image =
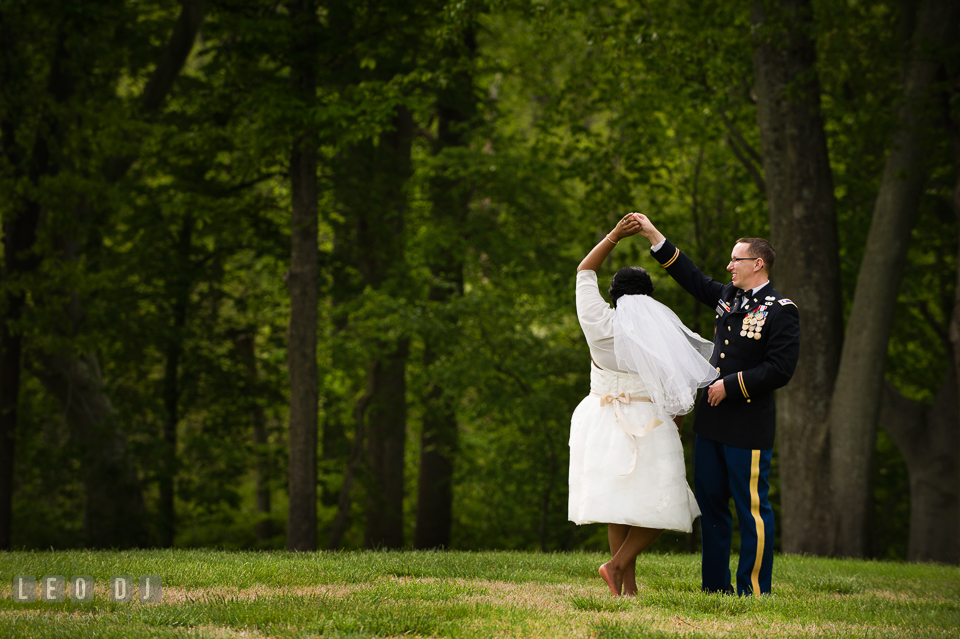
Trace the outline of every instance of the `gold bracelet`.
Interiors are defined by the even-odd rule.
[[[617,245],[618,243],[619,242],[615,242],[609,238],[609,234],[608,233],[605,237],[605,239],[606,239],[612,243],[613,245]]]

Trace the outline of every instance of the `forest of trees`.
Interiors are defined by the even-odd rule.
[[[954,0],[689,0],[275,0],[0,0],[0,549],[169,547],[288,548],[600,549],[606,545],[606,529],[566,522],[569,415],[589,389],[589,354],[574,312],[574,279],[579,259],[628,211],[641,211],[708,274],[720,279],[737,237],[768,236],[778,253],[772,283],[801,310],[802,350],[796,376],[778,395],[778,430],[770,493],[777,517],[777,551],[948,562],[960,562],[960,33],[960,4]],[[650,268],[661,301],[704,336],[714,319],[655,265],[642,238],[620,243],[599,279],[630,263]],[[655,550],[696,551],[696,535],[666,535]],[[691,415],[682,438],[689,454]]]

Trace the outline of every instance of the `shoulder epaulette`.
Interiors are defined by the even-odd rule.
[[[796,304],[789,299],[783,299],[778,300],[778,301],[781,306],[792,305],[796,306]]]

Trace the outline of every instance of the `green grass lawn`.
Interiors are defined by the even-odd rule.
[[[4,586],[0,600],[0,636],[49,637],[339,637],[410,636],[465,637],[662,637],[901,636],[960,637],[960,568],[955,567],[780,556],[774,562],[774,595],[757,599],[700,594],[698,556],[643,554],[638,561],[639,594],[636,599],[614,599],[596,573],[604,557],[598,554],[471,553],[385,552],[296,554],[282,553],[195,551],[66,552],[16,552],[0,554]],[[98,589],[93,603],[18,603],[13,600],[12,581],[14,576],[93,575]],[[164,589],[162,603],[112,603],[107,596],[110,576],[161,575]]]

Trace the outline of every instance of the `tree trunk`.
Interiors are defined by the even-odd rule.
[[[955,42],[960,6],[955,0],[925,0],[920,6],[910,59],[904,77],[904,101],[899,112],[899,122],[886,163],[856,287],[845,341],[830,410],[831,461],[830,468],[835,518],[833,550],[837,555],[859,557],[864,556],[871,491],[870,481],[878,416],[889,340],[893,322],[892,308],[896,302],[911,231],[915,221],[926,173],[925,160],[928,136],[923,127],[923,108],[936,78],[939,62],[935,54],[951,43]]]
[[[335,414],[331,411],[325,414],[325,418],[320,427],[320,450],[320,475],[329,475],[338,472],[349,455],[349,446],[344,421],[339,414]],[[336,506],[339,502],[339,491],[328,481],[323,480],[319,500],[325,507]]]
[[[86,496],[84,519],[85,546],[99,548],[124,548],[141,546],[148,543],[144,521],[144,506],[137,469],[128,451],[126,436],[119,424],[115,410],[105,390],[98,362],[93,356],[61,353],[42,357],[33,372],[61,405],[73,439],[80,449],[80,461]]]
[[[173,547],[176,528],[175,495],[175,484],[178,466],[177,459],[177,429],[179,422],[179,401],[180,397],[179,376],[180,361],[183,351],[183,340],[190,294],[190,262],[194,221],[192,215],[187,213],[182,221],[178,239],[176,269],[171,275],[173,279],[170,292],[172,321],[171,332],[167,342],[163,395],[166,417],[163,425],[160,479],[159,483],[160,497],[160,543],[162,547]]]
[[[11,549],[13,528],[12,519],[12,502],[14,486],[14,470],[17,415],[20,385],[22,343],[20,336],[10,328],[9,323],[22,313],[23,300],[14,300],[11,295],[7,300],[7,319],[0,326],[0,550],[7,550]]]
[[[426,393],[421,439],[417,510],[414,544],[415,549],[450,548],[453,513],[453,482],[454,462],[458,441],[458,426],[456,415],[447,399],[443,397],[443,387],[431,381]],[[432,348],[428,343],[424,355],[424,364],[427,369],[437,360]]]
[[[326,410],[321,428],[321,473],[324,477],[320,498],[324,506],[338,506],[342,489],[348,475],[353,471],[346,470],[354,457],[348,435],[348,421],[339,410]],[[338,310],[361,292],[355,288],[355,278],[351,277],[350,271],[356,268],[351,256],[356,247],[353,229],[343,221],[333,221],[333,245],[329,263],[330,275],[329,297],[324,301],[328,306],[332,321],[331,337],[333,341],[348,328],[349,320],[348,315]],[[324,403],[351,402],[352,392],[337,397],[325,396]],[[332,367],[342,366],[342,357],[337,355],[338,349],[333,347]],[[340,486],[336,486],[330,479],[340,472],[344,473]]]
[[[268,442],[265,415],[260,395],[255,349],[256,328],[252,328],[237,335],[234,342],[238,356],[244,368],[246,379],[245,389],[247,399],[252,402],[251,411],[255,460],[256,508],[259,518],[255,526],[258,541],[266,541],[274,535],[272,523],[269,518],[271,511],[271,495],[269,483],[269,459],[266,447]]]
[[[103,383],[96,354],[91,352],[83,354],[64,353],[39,359],[38,365],[56,367],[37,373],[48,390],[56,388],[68,418],[73,436],[79,440],[86,455],[95,456],[100,449],[112,451],[105,460],[84,461],[88,471],[84,473],[87,502],[85,525],[87,545],[100,548],[135,546],[147,543],[141,487],[135,465],[127,450],[126,437]],[[173,306],[173,338],[167,345],[167,357],[164,384],[164,404],[167,412],[162,434],[163,456],[160,483],[160,544],[172,547],[175,531],[175,481],[179,387],[178,380],[179,362],[182,352],[180,331],[184,328],[189,290],[181,291],[178,283]],[[203,0],[183,0],[181,10],[161,57],[141,96],[140,113],[143,119],[152,118],[159,112],[181,71],[195,43],[205,15]],[[109,161],[105,173],[106,182],[113,184],[121,180],[137,157],[127,156]],[[181,251],[189,251],[193,221],[188,216],[181,231]],[[80,326],[84,316],[80,299],[74,292],[71,325]],[[66,256],[68,260],[79,261],[80,255],[77,238],[63,238],[62,243],[70,247]],[[67,407],[77,401],[94,408],[77,415]],[[112,474],[120,475],[115,493],[112,486]]]
[[[549,425],[545,421],[541,413],[538,420],[543,432],[546,445],[545,466],[547,482],[543,490],[540,513],[539,538],[541,552],[548,553],[550,507],[560,470],[553,438],[550,433]]]
[[[371,399],[376,392],[375,384],[379,378],[376,363],[367,373],[365,393],[356,401],[354,412],[355,429],[354,437],[340,490],[338,495],[337,510],[331,529],[331,533],[326,550],[336,550],[339,546],[349,520],[353,484],[364,454],[366,438],[365,415]]]
[[[179,335],[182,324],[178,321],[181,317],[185,318],[185,305],[181,308],[179,304],[175,304],[173,329],[176,334],[172,336],[167,347],[163,391],[163,400],[166,414],[161,433],[159,485],[159,524],[160,546],[167,548],[173,547],[176,528],[175,491],[175,483],[177,471],[177,428],[179,421],[179,367],[182,350]]]
[[[772,242],[779,254],[771,279],[778,290],[795,301],[801,312],[803,335],[798,365],[792,381],[778,392],[778,437],[782,498],[782,546],[784,553],[829,553],[829,483],[828,479],[829,457],[828,402],[836,376],[842,337],[842,318],[838,240],[833,183],[820,107],[820,90],[814,44],[810,37],[813,21],[811,0],[781,0],[772,3],[754,2],[751,18],[754,26],[754,61],[758,118]]]
[[[144,520],[145,512],[137,470],[127,448],[126,436],[104,387],[96,355],[92,352],[84,354],[63,353],[50,357],[41,357],[38,363],[48,368],[37,374],[47,389],[60,398],[74,437],[79,441],[84,455],[84,479],[87,501],[85,520],[86,544],[100,548],[139,546],[148,543]],[[180,333],[185,325],[188,290],[175,293],[173,313],[174,335],[168,344],[164,388],[164,402],[167,413],[162,435],[164,449],[160,485],[160,541],[163,546],[172,546],[175,532],[175,479],[179,388],[178,382],[179,360],[182,353]],[[141,97],[140,114],[148,120],[158,113],[181,71],[194,45],[204,18],[205,7],[202,0],[183,0],[180,13],[157,65]],[[126,173],[137,157],[129,156],[108,162],[105,178],[110,183],[117,183]],[[74,292],[71,313],[71,326],[79,326],[84,316],[79,297]],[[188,216],[181,233],[181,251],[189,252],[193,221]],[[61,242],[68,246],[67,260],[78,261],[80,256],[76,238],[66,238]],[[69,408],[75,402],[91,407],[78,414]],[[101,460],[99,451],[110,451]]]
[[[364,538],[364,547],[376,549],[401,548],[404,542],[403,517],[404,478],[406,427],[406,393],[405,372],[408,349],[407,340],[401,340],[392,353],[382,360],[376,370],[378,374],[373,386],[376,390],[367,409],[368,459],[372,480],[367,492],[366,523]]]
[[[22,338],[18,324],[22,319],[25,302],[25,294],[21,292],[6,295],[4,316],[0,322],[0,550],[9,550],[12,542],[12,504],[14,485],[15,446],[22,365]],[[39,257],[33,252],[41,208],[36,202],[29,202],[15,219],[5,222],[3,230],[4,263],[2,273],[4,281],[15,280],[35,272],[40,262]]]
[[[949,326],[949,338],[952,348],[952,361],[957,384],[960,385],[960,259],[958,259],[957,282],[954,305]],[[960,121],[950,121],[952,146],[954,159],[955,185],[953,195],[953,208],[956,220],[960,224]],[[960,96],[960,75],[955,75],[951,80],[951,89],[953,98]],[[958,546],[960,546],[960,524],[953,530]],[[960,389],[958,389],[957,397],[960,402]]]
[[[393,129],[381,135],[379,146],[365,142],[358,150],[363,173],[368,179],[368,202],[357,202],[354,209],[358,217],[358,245],[364,248],[360,258],[360,270],[366,284],[377,290],[383,290],[398,298],[404,296],[406,272],[404,245],[404,230],[407,207],[406,185],[412,174],[413,117],[409,110],[400,106],[393,119]],[[397,548],[403,546],[403,511],[406,422],[406,389],[405,376],[408,345],[405,337],[392,344],[381,341],[376,347],[379,361],[374,365],[377,375],[366,417],[367,447],[371,481],[367,489],[365,544],[367,548]]]
[[[21,379],[23,342],[19,323],[22,319],[27,295],[19,286],[40,268],[41,257],[36,251],[36,240],[42,217],[41,203],[35,198],[14,194],[12,207],[3,220],[3,264],[0,273],[8,291],[3,304],[5,312],[0,320],[0,550],[9,549],[12,538],[12,504],[14,484],[15,444]],[[6,105],[0,125],[0,148],[15,177],[28,182],[33,190],[41,190],[41,180],[58,172],[59,168],[52,156],[51,147],[56,148],[58,139],[63,135],[62,124],[56,112],[47,105],[42,108],[40,130],[36,132],[31,148],[25,149],[20,144],[18,128],[29,106],[18,100],[17,89],[25,90],[24,70],[28,65],[23,58],[24,44],[19,41],[21,35],[0,16],[0,81],[3,91],[0,95]],[[56,104],[62,107],[74,93],[75,80],[66,70],[65,34],[61,26],[51,64],[46,90]]]
[[[945,563],[958,563],[960,559],[960,546],[956,532],[960,524],[960,413],[955,369],[952,360],[941,386],[931,405],[925,406],[903,397],[891,383],[885,382],[879,417],[879,422],[904,455],[910,478],[910,534],[907,559],[911,561],[935,561]]]
[[[317,485],[318,377],[317,359],[318,275],[318,233],[317,138],[309,131],[294,142],[290,163],[292,205],[291,264],[287,280],[291,301],[288,343],[288,363],[290,384],[289,447],[289,508],[287,542],[287,550],[312,551],[317,549]],[[289,3],[294,36],[291,66],[291,82],[294,93],[307,108],[315,103],[318,77],[319,29],[316,0],[300,0]]]
[[[458,443],[458,425],[454,409],[440,384],[431,379],[425,394],[425,408],[422,426],[414,548],[450,548],[453,516],[453,480],[455,455]],[[442,162],[430,184],[432,205],[431,225],[437,248],[428,260],[433,278],[428,294],[428,303],[440,315],[449,302],[463,294],[463,225],[466,220],[471,196],[468,185],[462,181],[445,177]],[[460,42],[450,48],[446,57],[460,61],[465,68],[453,75],[447,87],[439,92],[437,99],[438,136],[436,148],[438,155],[449,149],[461,149],[466,146],[468,130],[476,116],[476,99],[474,93],[474,68],[476,52],[475,28],[472,21],[465,28]],[[424,365],[427,371],[435,364],[444,337],[431,331],[425,335]]]
[[[366,140],[344,150],[332,168],[343,219],[336,236],[336,272],[342,275],[333,282],[334,299],[346,300],[361,293],[365,286],[400,300],[405,294],[406,269],[404,247],[404,224],[407,207],[406,185],[412,174],[411,154],[413,130],[412,113],[400,106],[394,116],[391,129],[380,134],[378,144]],[[404,456],[406,432],[406,385],[405,378],[408,344],[406,336],[388,340],[381,337],[370,343],[373,357],[367,368],[366,392],[356,405],[353,444],[339,495],[337,512],[327,548],[338,547],[347,526],[354,480],[363,465],[366,495],[365,545],[374,548],[395,548],[403,545]],[[359,271],[359,278],[350,275]]]
[[[13,530],[12,511],[12,502],[14,490],[14,477],[15,447],[21,376],[22,339],[16,324],[21,319],[25,301],[24,295],[7,295],[5,316],[0,324],[0,550],[7,550],[11,548]],[[4,241],[5,255],[10,255],[8,239],[10,236],[5,228]],[[11,260],[7,259],[4,275],[9,274]]]

